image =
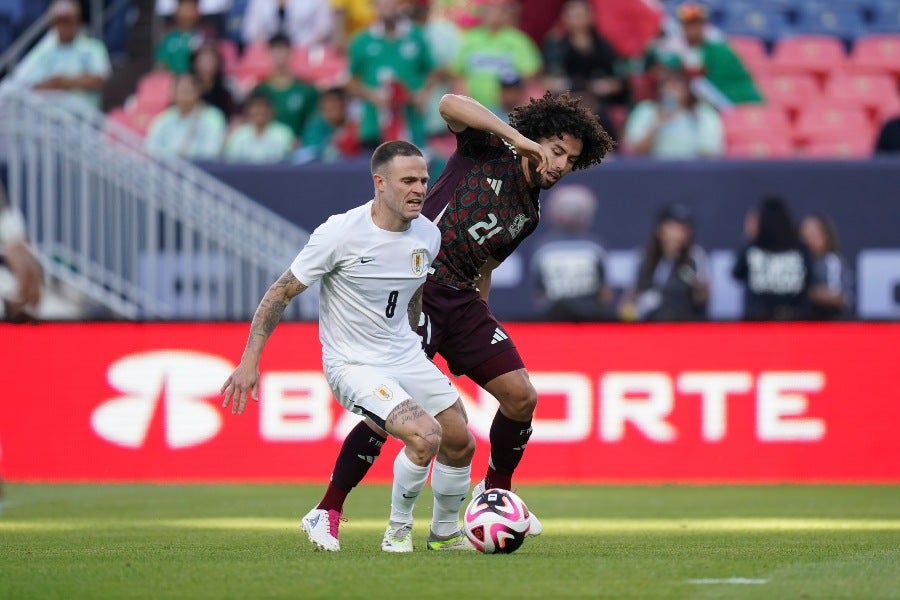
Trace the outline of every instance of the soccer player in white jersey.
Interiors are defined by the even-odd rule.
[[[288,270],[268,289],[253,317],[249,338],[239,365],[222,386],[225,408],[231,403],[233,413],[243,413],[249,397],[257,399],[260,358],[265,344],[290,300],[315,282],[321,281],[319,326],[325,376],[340,404],[406,444],[395,460],[389,524],[381,548],[390,552],[412,552],[412,508],[426,481],[431,460],[436,457],[431,481],[435,502],[428,547],[432,549],[472,549],[459,527],[459,512],[468,492],[474,443],[457,390],[421,350],[421,340],[414,330],[421,312],[422,291],[429,266],[440,249],[440,232],[430,220],[420,217],[428,180],[427,166],[420,150],[409,142],[395,141],[380,145],[371,157],[375,199],[343,214],[333,216],[315,230]],[[340,512],[313,508],[300,523],[317,549],[337,552]]]

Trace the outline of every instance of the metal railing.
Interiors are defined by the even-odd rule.
[[[60,96],[20,89],[8,82],[0,85],[0,130],[7,162],[9,198],[26,216],[28,232],[48,272],[123,317],[133,319],[250,319],[265,289],[285,270],[294,256],[306,242],[309,234],[186,161],[147,156],[141,138],[89,106],[60,101]],[[301,295],[287,310],[284,318],[303,319],[314,318],[317,308],[316,292]]]

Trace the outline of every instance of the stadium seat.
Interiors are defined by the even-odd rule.
[[[722,114],[726,140],[730,143],[761,141],[766,141],[776,137],[785,137],[790,131],[790,123],[786,113],[781,107],[765,105],[740,105]]]
[[[757,38],[769,43],[787,34],[791,30],[785,13],[765,7],[765,5],[756,6],[752,5],[735,3],[729,4],[721,24],[722,30],[730,36],[745,36]]]
[[[869,117],[862,108],[846,108],[845,106],[823,103],[806,106],[801,112],[794,127],[794,138],[796,142],[805,143],[824,141],[844,140],[866,135],[871,138],[873,130]]]
[[[815,100],[821,93],[821,89],[815,77],[809,74],[798,74],[794,75],[778,75],[758,79],[757,84],[767,103],[773,106],[781,107],[795,114],[804,106]]]
[[[853,48],[848,66],[854,73],[888,73],[900,78],[900,34],[877,34],[863,37],[857,40]]]
[[[875,5],[872,11],[873,19],[868,25],[868,29],[870,33],[889,33],[900,34],[900,3],[895,0],[882,0]]]
[[[731,158],[750,159],[774,159],[791,158],[796,155],[795,149],[789,138],[785,137],[774,136],[769,139],[761,139],[753,141],[747,141],[731,143],[727,146],[726,155]]]
[[[760,39],[755,37],[739,36],[730,36],[727,41],[731,47],[740,58],[746,68],[757,78],[763,76],[768,73],[769,59],[764,42]]]
[[[168,106],[171,103],[174,78],[172,74],[166,71],[154,71],[142,77],[139,81],[137,86],[136,101],[143,112],[157,112]]]
[[[266,44],[253,44],[246,47],[243,56],[236,66],[233,74],[240,79],[253,79],[258,81],[264,79],[268,74],[271,69],[271,64]]]
[[[870,157],[873,153],[874,145],[874,140],[869,136],[839,140],[831,140],[811,142],[805,146],[801,155],[808,158],[820,159],[825,158],[852,159],[861,159]]]
[[[799,35],[781,39],[776,43],[770,65],[770,73],[777,75],[810,74],[821,76],[842,68],[847,60],[843,43],[837,37],[813,35]]]
[[[348,75],[348,66],[346,58],[332,47],[328,46],[320,46],[312,48],[294,48],[292,52],[292,68],[297,77],[315,83],[321,87],[329,87],[342,84]]]
[[[839,3],[812,4],[803,8],[798,16],[798,20],[794,28],[797,34],[828,35],[837,37],[848,43],[867,32],[867,27],[861,11],[853,7],[843,6]]]
[[[226,73],[230,73],[234,71],[239,61],[239,54],[237,44],[233,41],[229,39],[222,39],[217,42],[216,46],[222,58],[222,62],[223,68]]]
[[[874,119],[879,113],[883,106],[897,104],[900,100],[898,93],[896,81],[888,75],[848,74],[837,74],[829,79],[826,89],[826,97],[830,100],[841,104],[861,106],[870,112],[870,116]]]

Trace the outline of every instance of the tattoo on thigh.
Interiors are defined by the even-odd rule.
[[[411,400],[406,400],[393,409],[386,420],[386,425],[391,427],[402,426],[418,419],[427,414],[423,408]]]
[[[441,442],[441,435],[435,428],[430,431],[422,435],[417,434],[429,447],[432,452],[436,454],[438,452]]]

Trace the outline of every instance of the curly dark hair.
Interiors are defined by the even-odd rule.
[[[583,147],[581,154],[574,164],[573,170],[584,169],[597,164],[613,149],[615,142],[601,125],[597,116],[586,107],[581,105],[581,97],[573,96],[568,92],[555,97],[548,90],[541,99],[531,98],[528,103],[514,108],[509,114],[510,125],[528,138],[536,141],[542,138],[560,137],[567,134],[582,141]]]

